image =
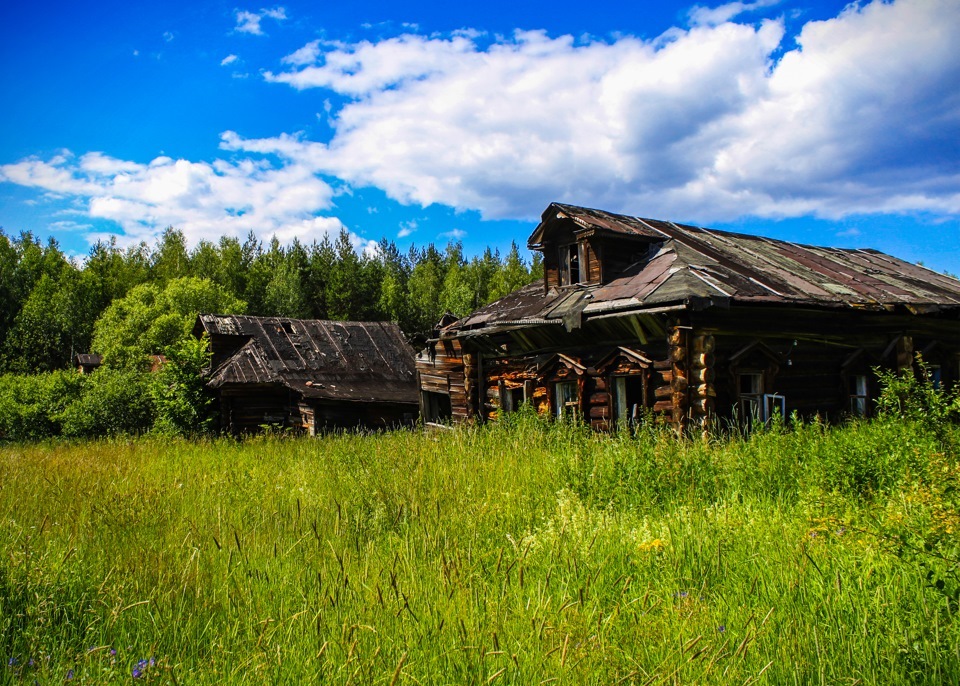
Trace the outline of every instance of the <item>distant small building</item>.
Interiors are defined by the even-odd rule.
[[[75,361],[79,374],[90,374],[102,365],[102,356],[97,354],[91,354],[77,354],[75,357]]]
[[[417,360],[423,420],[484,421],[529,402],[542,414],[579,416],[597,429],[609,429],[650,415],[680,430],[719,422],[765,420],[775,414],[832,417],[869,414],[878,390],[873,369],[912,370],[916,354],[921,352],[933,384],[960,387],[960,284],[958,280],[874,250],[818,247],[555,203],[547,207],[527,246],[543,255],[544,277],[455,322],[443,322]]]
[[[235,434],[257,432],[265,426],[286,427],[314,434],[325,429],[362,427],[378,429],[415,422],[419,410],[413,352],[396,324],[384,322],[350,322],[230,315],[200,314],[196,320],[194,336],[209,335],[212,359],[206,385],[217,395],[222,430]]]

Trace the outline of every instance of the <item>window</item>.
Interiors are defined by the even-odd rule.
[[[560,275],[560,285],[569,285],[579,283],[581,279],[580,262],[580,246],[576,243],[559,247]]]
[[[766,409],[763,399],[763,375],[759,372],[746,372],[738,374],[738,388],[741,417],[746,421],[765,420]]]
[[[526,399],[523,387],[511,388],[501,387],[500,394],[501,410],[504,412],[513,412],[519,410],[522,404]]]
[[[579,403],[578,385],[576,381],[562,381],[556,383],[554,388],[555,412],[556,416],[572,416],[577,414]]]
[[[625,423],[629,425],[634,425],[640,420],[645,406],[644,397],[643,379],[639,376],[617,376],[612,378],[613,404],[613,418],[618,423]]]
[[[868,407],[868,383],[866,375],[856,375],[852,377],[852,385],[850,397],[850,410],[853,415],[858,416],[866,416]]]
[[[449,394],[425,391],[422,393],[423,419],[427,422],[441,422],[452,418],[452,406]]]

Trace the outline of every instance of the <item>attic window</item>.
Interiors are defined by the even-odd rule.
[[[560,277],[560,285],[570,285],[580,283],[581,279],[581,261],[580,257],[581,247],[579,243],[564,245],[559,247]]]

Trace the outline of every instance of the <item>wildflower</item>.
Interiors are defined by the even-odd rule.
[[[14,657],[10,657],[7,662],[7,666],[12,667],[16,666],[18,662],[16,658]]]
[[[719,633],[724,633],[726,629],[725,625],[719,625],[717,628]]]
[[[66,675],[66,680],[73,680],[74,676],[74,669],[69,669]]]
[[[117,652],[116,649],[112,648],[111,648],[109,652],[110,656],[116,656]]]

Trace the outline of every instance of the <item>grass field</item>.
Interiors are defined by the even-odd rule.
[[[554,684],[906,684],[960,683],[957,563],[960,435],[890,421],[828,429],[814,424],[706,444],[647,433],[602,438],[580,428],[521,417],[507,424],[437,433],[400,432],[374,436],[166,442],[156,439],[10,446],[0,449],[0,681],[31,683],[154,681],[163,683]]]

